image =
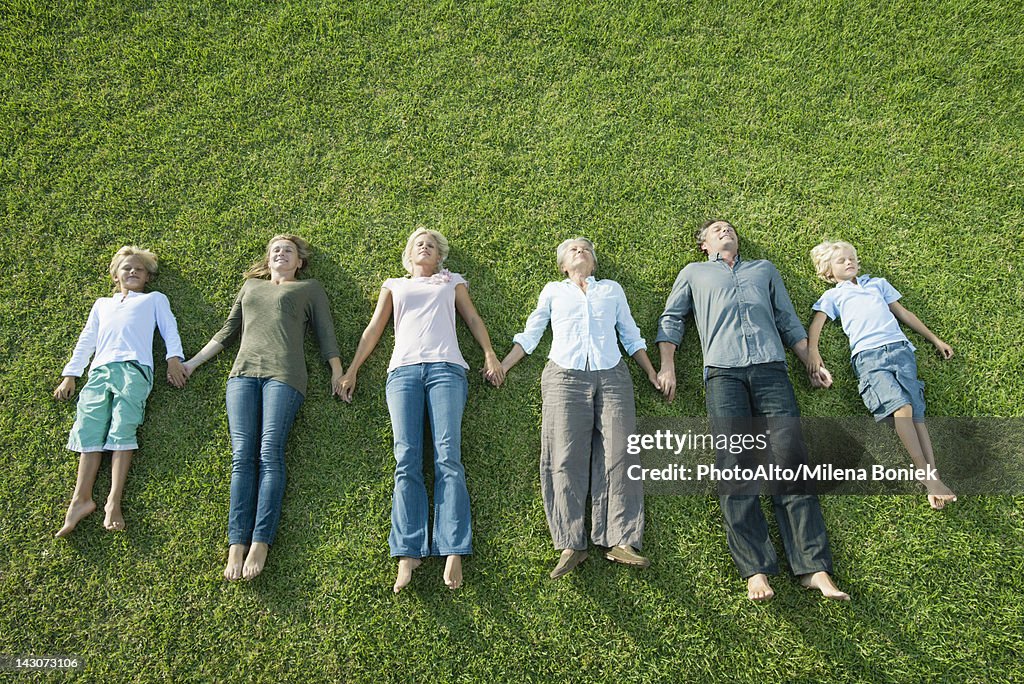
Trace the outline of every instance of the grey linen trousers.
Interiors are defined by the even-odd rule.
[[[588,547],[585,520],[588,490],[591,498],[591,538],[595,545],[607,547],[622,545],[641,547],[644,524],[643,493],[642,482],[627,477],[628,467],[639,463],[639,457],[627,454],[627,437],[635,431],[636,418],[632,379],[624,361],[620,361],[616,366],[607,370],[575,370],[562,368],[549,360],[542,374],[541,386],[543,403],[540,468],[541,487],[546,516],[555,549],[584,550]]]

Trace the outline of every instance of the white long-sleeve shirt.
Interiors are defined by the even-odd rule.
[[[152,348],[155,329],[159,329],[167,350],[166,359],[175,357],[184,358],[176,321],[171,311],[167,297],[159,292],[144,293],[129,291],[126,297],[119,291],[110,297],[99,298],[93,305],[85,326],[78,339],[71,359],[62,371],[62,376],[80,377],[93,354],[92,369],[114,362],[135,361],[152,369],[154,365]]]
[[[548,358],[563,368],[579,370],[605,370],[615,367],[622,358],[618,345],[619,338],[629,357],[647,346],[632,316],[622,287],[614,280],[597,280],[592,276],[587,279],[586,293],[570,279],[559,282],[549,282],[541,292],[537,306],[528,318],[523,332],[514,336],[513,342],[519,344],[528,355],[536,348],[550,321],[553,338]]]

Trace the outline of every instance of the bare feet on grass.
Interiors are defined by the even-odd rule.
[[[414,570],[420,566],[422,562],[420,558],[404,557],[399,557],[398,572],[394,586],[393,591],[397,594],[406,586],[410,583],[412,576]],[[460,578],[461,576],[461,567],[460,569]]]
[[[801,585],[808,589],[815,589],[819,591],[827,598],[835,600],[842,600],[846,601],[850,600],[849,594],[843,592],[837,588],[829,574],[823,571],[801,575],[800,580]]]
[[[64,524],[55,535],[58,538],[66,536],[72,532],[80,521],[95,511],[96,505],[92,499],[80,501],[73,499],[66,514]]]
[[[241,544],[231,544],[229,548],[227,563],[223,573],[225,579],[229,581],[236,581],[242,578],[243,566],[249,546]]]
[[[104,528],[109,531],[123,531],[125,528],[125,523],[121,509],[120,502],[110,502],[108,501],[104,507],[105,513]]]
[[[768,581],[767,575],[763,573],[759,573],[748,578],[748,599],[755,601],[766,601],[774,597],[774,591]]]
[[[261,573],[264,568],[269,548],[268,544],[260,542],[254,542],[251,546],[246,556],[242,572],[243,579],[252,580]]]
[[[462,584],[462,558],[458,555],[448,555],[443,576],[446,586],[450,589],[459,589]]]
[[[932,509],[939,510],[943,509],[946,505],[957,501],[957,496],[941,480],[937,479],[924,481],[923,483],[928,493],[927,498]]]

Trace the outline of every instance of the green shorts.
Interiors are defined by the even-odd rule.
[[[153,385],[153,370],[135,362],[114,362],[90,370],[88,380],[79,395],[76,419],[69,436],[67,448],[73,451],[86,453],[90,452],[134,450],[138,448],[136,432],[143,419],[146,402]]]

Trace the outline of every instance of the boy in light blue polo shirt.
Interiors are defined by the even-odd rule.
[[[953,349],[932,332],[911,312],[898,303],[901,294],[884,279],[860,275],[856,249],[845,241],[824,241],[810,252],[819,277],[836,285],[825,293],[812,307],[816,311],[808,331],[808,370],[813,373],[822,363],[818,347],[821,331],[827,319],[841,319],[843,329],[850,341],[852,365],[859,382],[859,390],[865,404],[878,421],[891,417],[898,435],[917,469],[930,469],[935,476],[921,481],[927,489],[929,504],[936,510],[957,499],[955,495],[938,477],[930,437],[924,422],[925,405],[922,382],[918,379],[914,348],[900,327],[903,322],[934,345],[944,360],[953,357]]]

